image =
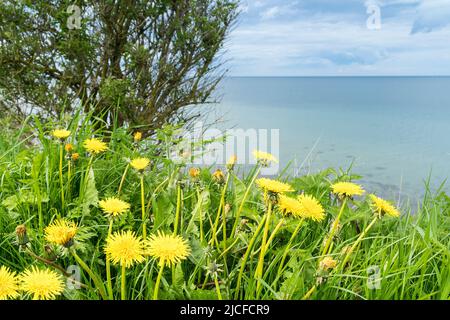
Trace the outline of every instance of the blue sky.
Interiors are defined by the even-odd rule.
[[[227,41],[225,57],[228,61],[231,76],[312,76],[379,75],[450,75],[450,0],[241,0],[241,14],[238,22]]]

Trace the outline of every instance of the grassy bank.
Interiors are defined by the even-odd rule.
[[[74,299],[405,299],[450,299],[449,198],[444,194],[426,194],[415,214],[410,216],[411,208],[396,208],[403,214],[398,218],[394,207],[357,188],[357,177],[345,172],[330,169],[316,174],[297,178],[279,177],[278,182],[260,179],[260,168],[274,159],[264,153],[256,154],[260,161],[249,173],[241,174],[232,159],[226,167],[193,169],[170,158],[167,153],[177,142],[173,128],[165,128],[153,139],[142,139],[131,131],[119,127],[107,133],[86,119],[74,119],[67,122],[44,125],[34,122],[34,128],[25,126],[17,130],[4,130],[0,135],[0,266],[4,266],[1,276],[13,285],[8,289],[0,283],[0,297],[20,299],[41,298]],[[69,130],[69,134],[54,132],[58,127]],[[92,136],[104,143],[95,142],[85,144]],[[138,157],[151,160],[135,162]]]

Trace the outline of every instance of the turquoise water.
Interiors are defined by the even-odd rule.
[[[424,182],[429,176],[434,190],[450,175],[450,77],[332,77],[328,78],[227,78],[219,89],[222,99],[217,112],[225,115],[224,127],[280,129],[280,161],[282,166],[294,159],[291,173],[315,172],[326,167],[347,168],[354,162],[353,171],[364,176],[363,182],[369,189],[395,199],[418,198],[424,191]]]

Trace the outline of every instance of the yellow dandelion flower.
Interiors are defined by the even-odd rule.
[[[61,276],[54,271],[49,269],[44,269],[42,270],[34,266],[32,268],[25,271],[23,273],[20,277],[21,289],[29,294],[33,295],[33,300],[52,300],[62,293],[64,289],[64,283]]]
[[[134,138],[135,142],[139,142],[142,138],[142,133],[138,131],[136,133],[135,131]]]
[[[147,242],[147,254],[155,258],[159,259],[159,265],[169,265],[176,264],[185,259],[189,256],[190,252],[190,248],[186,240],[177,235],[166,235],[158,231],[158,234],[150,236],[152,237]]]
[[[260,178],[256,180],[256,182],[257,186],[269,192],[274,193],[285,193],[294,191],[294,189],[288,184],[279,181],[266,178]]]
[[[77,228],[74,222],[63,219],[58,219],[51,224],[45,228],[45,239],[50,242],[68,247],[73,244],[73,239],[77,232]]]
[[[106,252],[107,256],[113,264],[119,264],[128,268],[132,266],[136,263],[140,263],[144,261],[144,245],[143,241],[140,237],[135,235],[132,231],[121,232],[117,232],[110,236],[106,241],[105,254]]]
[[[189,170],[189,176],[194,179],[198,178],[200,174],[200,169],[198,168],[191,167]]]
[[[52,136],[58,139],[63,140],[67,139],[69,137],[71,133],[71,131],[63,129],[56,129],[57,130],[53,130],[51,133]]]
[[[150,161],[148,158],[138,157],[140,158],[136,158],[131,161],[130,164],[133,168],[139,171],[142,171],[146,169],[150,163]]]
[[[400,213],[397,208],[394,207],[391,203],[372,194],[370,197],[372,204],[373,209],[381,216],[383,215],[387,215],[391,217],[399,217]]]
[[[257,150],[253,150],[253,155],[257,161],[261,162],[267,165],[269,162],[273,162],[278,163],[278,159],[273,155],[269,153]]]
[[[72,161],[77,161],[79,158],[79,153],[73,153],[71,156]]]
[[[111,217],[116,217],[122,214],[127,211],[130,207],[130,204],[115,197],[109,197],[111,198],[107,198],[104,200],[100,200],[99,203],[100,208],[102,209],[104,213]]]
[[[12,271],[8,268],[4,266],[0,266],[0,300],[13,299],[17,297],[19,295],[18,290],[19,290],[18,279],[16,273]]]
[[[302,209],[300,202],[296,199],[284,195],[280,195],[278,199],[278,209],[285,215],[292,215],[298,217],[302,216],[301,215]]]
[[[107,144],[100,140],[95,138],[91,138],[93,139],[86,139],[83,144],[83,145],[88,152],[95,154],[99,154],[106,151],[108,149]]]
[[[332,258],[327,256],[320,261],[319,265],[319,269],[325,271],[327,271],[333,269],[337,266],[337,261]]]
[[[219,183],[223,183],[225,181],[225,177],[223,171],[219,169],[217,169],[212,175],[215,182]]]
[[[232,166],[234,166],[235,165],[237,161],[237,157],[236,155],[232,155],[229,159],[227,163],[227,165]]]
[[[298,200],[300,203],[301,208],[300,213],[301,211],[300,215],[306,218],[309,218],[315,221],[322,221],[325,217],[325,213],[324,209],[320,203],[317,199],[313,197],[308,195],[303,194],[298,196]]]
[[[237,157],[236,155],[232,155],[229,159],[227,163],[227,165],[226,165],[228,170],[233,170],[237,162]]]
[[[349,182],[339,182],[332,185],[332,192],[336,194],[340,198],[351,197],[364,194],[365,192],[362,188],[362,187],[356,184]]]

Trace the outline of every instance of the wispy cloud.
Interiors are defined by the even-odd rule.
[[[350,0],[343,2],[332,0],[299,1],[263,0],[243,2],[248,6],[239,26],[232,34],[228,48],[228,54],[232,61],[232,75],[318,75],[389,74],[393,75],[410,74],[450,74],[450,21],[442,11],[438,15],[433,6],[426,5],[424,0],[371,0],[370,3],[375,3],[380,6],[382,21],[381,30],[369,30],[366,25],[367,18],[366,6],[369,2],[362,0]],[[448,0],[435,0],[440,2]]]
[[[419,6],[418,11],[418,18],[414,22],[411,32],[413,34],[420,32],[431,32],[435,30],[443,28],[450,25],[450,0],[435,0],[433,1],[428,1],[424,2]]]

